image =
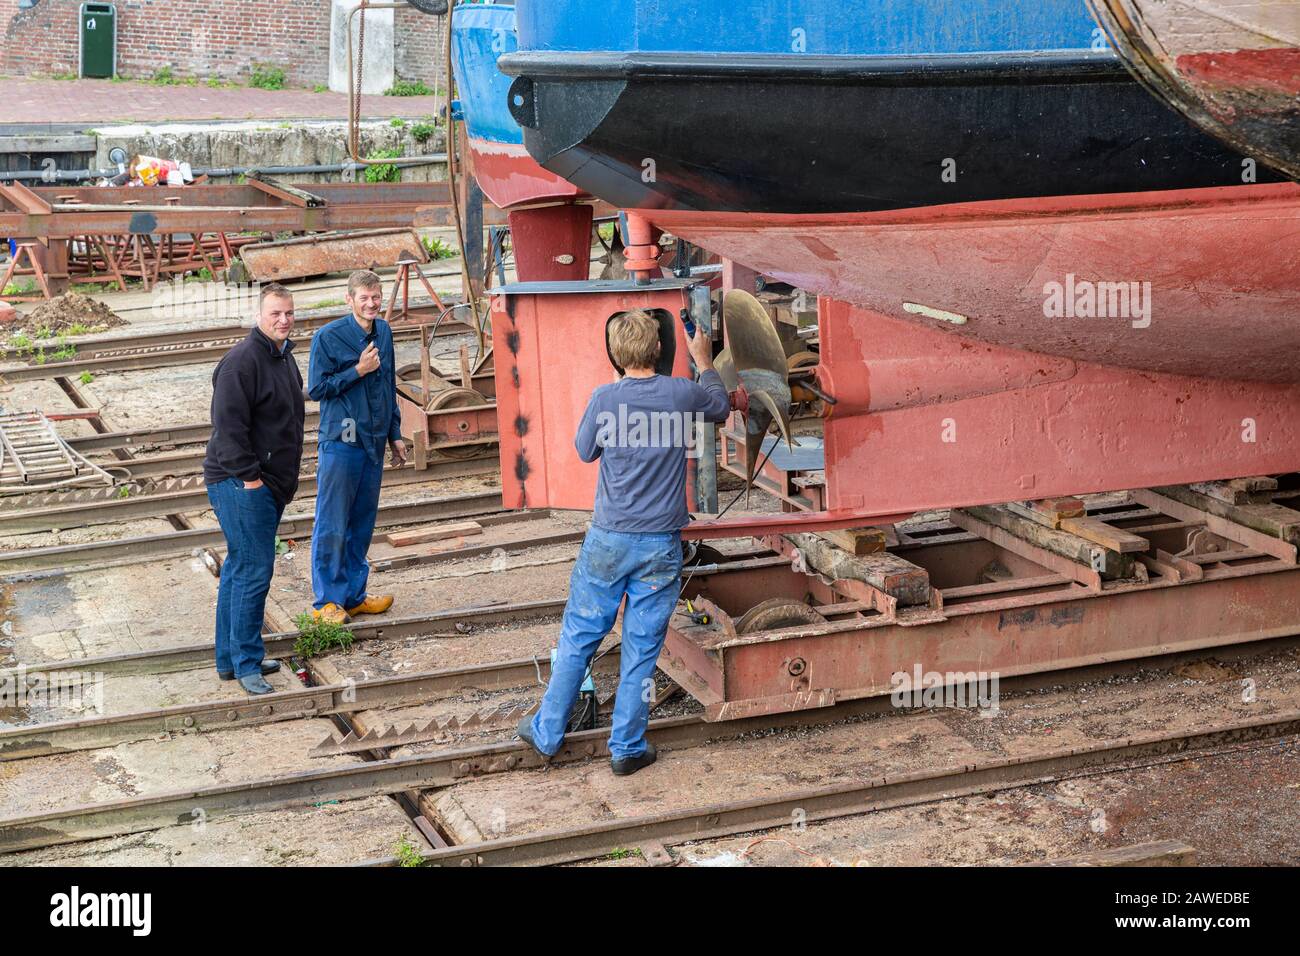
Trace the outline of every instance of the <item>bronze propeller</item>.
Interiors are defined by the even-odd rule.
[[[724,295],[723,320],[727,347],[716,357],[715,366],[730,392],[743,385],[749,399],[748,411],[744,415],[746,430],[746,492],[752,486],[757,462],[764,438],[774,421],[788,446],[792,448],[789,412],[791,398],[785,352],[769,315],[754,296],[742,290],[731,290]]]

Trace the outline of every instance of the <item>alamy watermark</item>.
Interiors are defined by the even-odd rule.
[[[1064,282],[1050,281],[1043,286],[1043,315],[1048,318],[1129,318],[1133,328],[1145,329],[1150,326],[1152,316],[1151,283],[1132,281],[1104,281],[1078,280],[1073,273],[1068,273]]]
[[[891,704],[897,708],[976,708],[985,713],[994,714],[999,711],[999,673],[982,671],[954,672],[923,671],[920,663],[916,663],[911,674],[902,670],[891,675]]]
[[[597,443],[601,448],[683,448],[688,458],[698,458],[702,448],[699,435],[705,423],[704,415],[699,412],[661,411],[647,411],[629,408],[626,404],[619,404],[616,412],[607,410],[599,412],[596,417]]]
[[[201,282],[186,282],[178,275],[172,281],[160,283],[154,288],[151,310],[152,317],[163,319],[194,318],[212,318],[229,320],[235,322],[258,314],[261,283]]]
[[[97,715],[104,714],[104,676],[103,672],[56,671],[28,673],[25,667],[21,666],[0,675],[0,709],[67,709],[92,712]]]
[[[78,885],[73,885],[67,893],[55,893],[50,899],[50,926],[58,928],[97,928],[116,927],[130,929],[135,937],[149,936],[151,932],[152,894],[147,892],[109,893],[82,892]]]

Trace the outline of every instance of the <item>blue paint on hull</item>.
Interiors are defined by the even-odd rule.
[[[1104,37],[1082,0],[540,0],[521,0],[517,5],[519,49],[533,51],[698,52],[836,55],[919,55],[1024,51],[1107,49]]]
[[[522,130],[509,113],[507,95],[511,80],[497,69],[498,58],[517,49],[514,6],[501,4],[460,4],[454,11],[452,27],[452,64],[462,111],[470,137],[482,141],[522,145]]]

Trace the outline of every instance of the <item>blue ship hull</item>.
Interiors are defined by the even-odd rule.
[[[775,213],[871,211],[974,201],[1175,189],[1240,184],[1240,157],[1149,96],[1109,50],[1082,0],[1047,0],[1037,4],[984,0],[929,2],[841,0],[518,0],[519,50],[499,60],[501,71],[514,77],[509,104],[529,152],[540,164],[590,193],[624,208],[664,208]]]

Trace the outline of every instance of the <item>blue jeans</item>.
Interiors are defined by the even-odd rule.
[[[680,533],[619,533],[593,527],[587,532],[571,578],[556,659],[542,703],[531,724],[535,742],[542,753],[553,754],[560,748],[580,686],[600,644],[613,626],[625,594],[627,599],[622,628],[621,673],[615,703],[608,751],[615,760],[642,755],[646,750],[645,732],[654,691],[653,674],[679,594],[682,559]]]
[[[330,602],[348,610],[365,600],[369,571],[367,555],[376,521],[384,460],[376,462],[360,447],[337,441],[324,441],[319,444],[316,508],[312,539],[312,578],[316,609]]]
[[[207,486],[207,493],[227,543],[227,553],[221,568],[216,615],[215,654],[217,671],[243,677],[259,673],[265,651],[262,635],[266,599],[274,571],[276,531],[284,509],[266,485],[249,491],[240,479],[230,478]]]

